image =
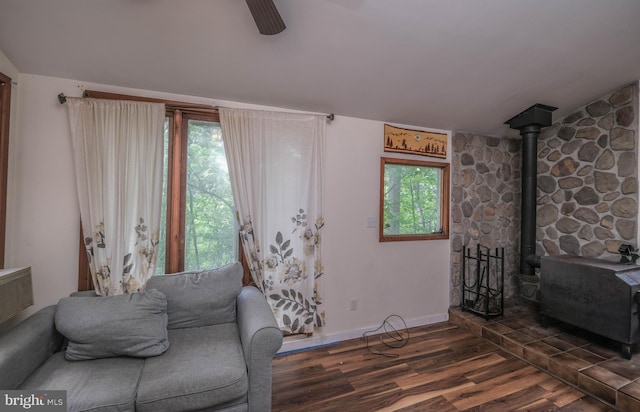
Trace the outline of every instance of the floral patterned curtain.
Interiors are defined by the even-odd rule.
[[[321,247],[321,233],[324,225],[322,211],[326,117],[315,115],[220,108],[220,120],[234,199],[236,205],[242,242],[253,279],[269,301],[281,328],[286,333],[312,333],[315,327],[324,324],[321,283],[323,273]]]
[[[103,296],[137,292],[144,289],[147,280],[155,271],[159,233],[162,189],[163,143],[165,104],[83,98],[67,98],[83,234],[89,260],[90,270],[97,293]]]

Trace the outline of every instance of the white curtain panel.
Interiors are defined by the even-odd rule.
[[[323,272],[321,248],[321,236],[324,223],[322,211],[326,117],[317,115],[220,108],[220,119],[233,194],[238,216],[241,237],[253,279],[270,303],[282,330],[288,333],[312,333],[315,326],[322,326],[324,322],[321,283]]]
[[[84,240],[89,259],[91,275],[98,294],[104,296],[136,292],[144,289],[147,280],[155,271],[160,224],[162,185],[163,153],[165,106],[157,103],[81,98],[67,98],[76,174],[76,178]]]

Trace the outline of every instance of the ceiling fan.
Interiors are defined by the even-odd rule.
[[[260,33],[264,35],[273,35],[282,32],[286,27],[275,5],[272,0],[246,0],[248,6]]]

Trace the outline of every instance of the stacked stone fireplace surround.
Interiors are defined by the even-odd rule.
[[[543,256],[565,254],[619,260],[618,247],[625,242],[637,249],[638,201],[638,81],[581,107],[543,130],[538,139],[536,229],[536,254]],[[452,266],[450,296],[451,306],[460,306],[460,280],[462,247],[475,247],[478,243],[489,248],[505,247],[505,298],[537,302],[539,298],[539,273],[528,276],[519,274],[520,255],[521,142],[519,137],[493,137],[467,133],[455,133],[452,142],[452,188],[451,211],[452,233]],[[523,108],[514,108],[515,113]]]

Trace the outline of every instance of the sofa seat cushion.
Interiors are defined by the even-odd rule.
[[[247,401],[248,378],[237,323],[226,323],[218,325],[169,330],[170,348],[160,356],[146,359],[138,390],[135,410],[145,412],[178,411],[207,409],[217,405],[231,406]]]
[[[57,352],[46,360],[44,364],[25,380],[19,389],[32,390],[67,390],[68,411],[114,412],[135,411],[135,398],[137,386],[144,363],[144,359],[123,357],[108,358],[85,361],[70,361],[66,360],[63,352]]]

